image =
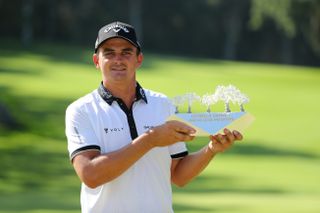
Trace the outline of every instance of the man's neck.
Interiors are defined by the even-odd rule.
[[[136,82],[134,81],[130,83],[125,84],[121,83],[112,83],[106,82],[104,81],[103,83],[104,87],[110,91],[112,95],[121,99],[125,103],[128,108],[129,109],[130,109],[136,97]]]

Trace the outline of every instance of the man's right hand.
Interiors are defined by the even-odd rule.
[[[148,135],[151,145],[155,147],[158,146],[167,146],[173,144],[177,142],[183,141],[185,142],[193,140],[195,136],[193,135],[197,132],[196,131],[195,129],[182,122],[171,120],[173,121],[168,121],[162,125],[158,126],[155,127],[149,130],[146,134]]]

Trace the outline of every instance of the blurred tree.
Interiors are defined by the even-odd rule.
[[[276,25],[281,34],[281,45],[277,48],[273,48],[279,52],[280,52],[281,62],[291,64],[295,61],[301,61],[298,63],[305,63],[311,58],[320,58],[320,0],[280,0],[282,1],[274,0],[251,0],[251,4],[249,25],[250,29],[257,31],[257,30],[266,32],[266,29],[263,29],[263,24],[268,20],[272,20]],[[308,51],[304,45],[310,46]],[[260,45],[270,45],[266,42]],[[304,43],[303,47],[300,43]],[[305,55],[309,55],[309,57],[305,57]]]
[[[135,25],[136,32],[138,36],[140,42],[144,41],[143,40],[143,36],[142,31],[143,33],[142,26],[142,0],[129,0],[129,21],[134,27]]]
[[[287,36],[292,38],[296,34],[296,29],[294,21],[290,15],[290,11],[292,3],[292,0],[251,0],[250,17],[249,26],[250,24],[251,29],[256,30],[260,29],[263,24],[265,18],[269,18],[273,20],[281,31],[282,29]]]
[[[21,28],[22,26],[21,35],[22,44],[25,46],[30,46],[32,42],[33,38],[33,20],[32,20],[34,4],[33,0],[23,0],[22,5],[21,14],[22,12],[22,22]]]
[[[46,39],[50,41],[54,40],[54,38],[56,34],[56,23],[57,15],[56,11],[57,11],[56,5],[56,0],[46,0],[46,8],[47,14],[48,15],[44,16],[44,21],[46,36],[45,34]]]
[[[303,1],[301,0],[295,5],[296,7],[295,13],[297,17],[296,20],[302,33],[304,37],[308,42],[310,46],[316,54],[320,57],[320,2],[319,0],[315,0]],[[305,14],[309,14],[306,17]],[[303,8],[302,10],[300,9]]]
[[[10,38],[19,39],[23,45],[31,45],[33,40],[39,41],[44,40],[83,44],[92,46],[96,38],[96,32],[104,24],[117,20],[130,23],[134,25],[145,50],[192,56],[201,56],[224,59],[256,61],[281,62],[299,64],[320,65],[320,0],[244,0],[240,1],[234,0],[177,0],[173,1],[167,0],[119,0],[115,2],[107,0],[97,0],[93,1],[81,0],[0,0],[0,38]]]
[[[282,62],[287,63],[292,63],[292,40],[296,33],[296,26],[293,19],[290,15],[292,3],[292,0],[251,0],[250,16],[249,25],[252,30],[256,30],[261,29],[265,19],[272,19],[278,28],[278,29],[282,31],[284,35],[282,41],[282,47],[281,52]]]
[[[238,57],[236,56],[237,50],[237,45],[241,37],[243,26],[244,18],[247,11],[247,9],[248,1],[244,1],[233,0],[225,2],[224,1],[225,5],[223,6],[224,16],[223,20],[224,25],[225,31],[224,30],[225,36],[224,49],[223,58],[231,60],[234,60]]]

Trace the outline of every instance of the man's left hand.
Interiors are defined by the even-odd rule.
[[[229,129],[225,128],[223,132],[225,133],[223,134],[220,133],[215,135],[210,135],[210,141],[208,146],[211,151],[216,154],[216,153],[223,152],[229,148],[233,145],[235,141],[239,141],[243,139],[243,137],[241,133],[235,130],[231,132]]]

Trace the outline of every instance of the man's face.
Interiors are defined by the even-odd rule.
[[[135,77],[136,69],[141,65],[143,58],[142,54],[137,55],[137,48],[125,39],[119,38],[112,38],[104,42],[99,48],[97,53],[93,55],[93,60],[97,68],[101,69],[103,80],[103,82],[114,83],[131,83],[133,80],[135,83]]]

